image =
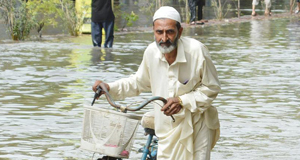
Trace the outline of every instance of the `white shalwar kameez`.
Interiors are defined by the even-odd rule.
[[[183,107],[180,112],[174,115],[175,121],[174,123],[170,116],[166,116],[161,110],[161,106],[157,105],[154,107],[155,117],[155,130],[156,134],[159,139],[158,150],[158,160],[195,160],[210,159],[210,151],[214,146],[219,137],[219,122],[217,110],[211,103],[216,97],[220,90],[220,85],[215,67],[208,52],[208,49],[200,42],[192,38],[181,37],[178,41],[177,56],[175,62],[169,65],[164,56],[157,47],[155,42],[151,43],[144,52],[143,60],[136,74],[109,84],[110,88],[110,93],[114,98],[123,99],[126,97],[139,95],[142,92],[151,91],[153,96],[161,96],[165,98],[178,96],[182,99]]]

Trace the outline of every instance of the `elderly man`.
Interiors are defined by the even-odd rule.
[[[93,90],[96,91],[96,87],[103,82],[109,90],[109,92],[114,98],[123,99],[126,97],[139,95],[142,92],[151,91],[153,96],[161,96],[167,98],[167,102],[162,108],[158,105],[154,106],[155,120],[155,129],[156,135],[159,139],[158,146],[158,153],[157,158],[161,160],[205,160],[210,159],[210,153],[219,137],[219,123],[218,114],[216,108],[210,104],[216,97],[220,90],[220,85],[215,67],[205,45],[194,39],[181,36],[183,29],[180,24],[181,20],[180,15],[177,10],[169,6],[165,6],[158,9],[153,16],[153,29],[155,38],[155,42],[151,43],[146,49],[141,63],[137,72],[128,78],[121,79],[111,83],[107,83],[97,80],[93,86]],[[174,123],[170,117],[172,115],[176,119]]]

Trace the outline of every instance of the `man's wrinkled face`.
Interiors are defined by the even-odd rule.
[[[177,48],[177,43],[179,38],[180,38],[182,30],[182,28],[178,30],[177,25],[176,27],[176,22],[175,20],[167,19],[159,19],[155,20],[153,28],[154,32],[155,40],[158,47],[160,51],[164,54],[170,53],[172,51]]]

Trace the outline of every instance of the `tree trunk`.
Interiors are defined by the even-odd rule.
[[[157,6],[157,9],[161,7],[162,6],[162,2],[163,1],[159,0],[158,1],[156,0],[157,3],[156,2]]]
[[[238,0],[238,18],[240,18],[240,0]]]
[[[290,0],[290,13],[293,14],[293,10],[295,2],[295,0]]]
[[[190,14],[188,4],[188,0],[185,0],[185,5],[186,3],[185,7],[186,13],[185,11],[186,15],[185,13],[186,17],[186,23],[189,23],[190,21],[190,17],[189,19],[190,15],[189,17]]]
[[[222,19],[223,18],[222,7],[221,0],[219,0],[219,18]]]

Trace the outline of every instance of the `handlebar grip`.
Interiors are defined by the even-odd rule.
[[[103,89],[99,86],[97,86],[97,89],[95,93],[93,101],[92,101],[91,105],[92,107],[94,103],[97,98],[99,97],[102,90]]]
[[[97,89],[95,93],[99,95],[100,95],[100,94],[102,90],[103,89],[99,86],[97,86]]]

